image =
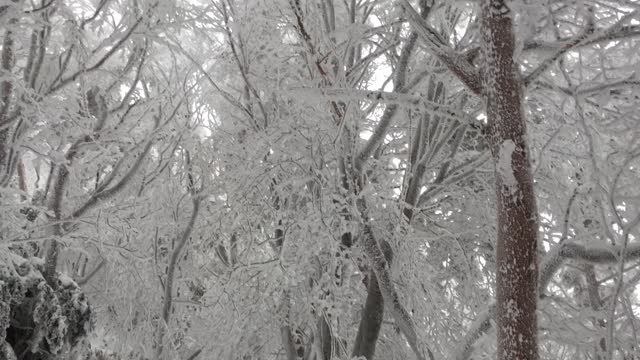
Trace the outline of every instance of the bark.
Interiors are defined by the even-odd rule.
[[[599,293],[599,284],[596,278],[594,267],[592,264],[588,264],[584,269],[587,286],[587,293],[592,310],[596,313],[600,311],[604,305]],[[595,350],[595,356],[596,360],[600,360],[603,358],[603,354],[607,354],[607,346],[605,337],[601,337]],[[606,326],[605,320],[599,317],[593,319],[593,325],[604,333]]]
[[[292,331],[290,324],[290,298],[289,294],[286,290],[282,302],[281,307],[279,311],[283,319],[283,323],[281,324],[280,329],[281,339],[285,353],[286,360],[297,360],[297,353]]]
[[[533,360],[538,358],[537,347],[537,320],[536,316],[537,296],[537,212],[529,156],[526,141],[525,119],[522,109],[522,82],[513,59],[515,45],[511,12],[504,0],[482,0],[482,20],[486,66],[485,93],[487,100],[487,113],[489,124],[489,141],[496,170],[496,198],[498,225],[497,230],[497,251],[496,288],[498,360]]]
[[[384,308],[384,299],[374,272],[371,269],[368,274],[369,280],[367,291],[367,296],[353,350],[352,357],[357,357],[362,356],[369,360],[373,359],[377,341],[383,320]],[[384,254],[387,263],[391,264],[393,253],[389,244],[385,241],[381,241],[380,245]]]
[[[10,125],[8,119],[11,98],[13,91],[13,84],[10,79],[11,70],[13,65],[14,57],[13,51],[14,43],[13,34],[11,30],[7,30],[2,45],[2,52],[0,55],[0,64],[3,74],[8,80],[3,81],[0,85],[0,161],[0,166],[4,165],[7,154],[7,142],[9,137]],[[12,23],[13,19],[9,22]]]
[[[324,314],[320,314],[318,321],[317,328],[318,336],[320,341],[320,345],[321,355],[323,360],[330,360],[332,356],[332,336],[330,327],[326,318]]]

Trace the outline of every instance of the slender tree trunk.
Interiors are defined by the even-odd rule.
[[[537,347],[537,321],[536,317],[537,295],[537,211],[526,139],[525,121],[522,106],[522,83],[513,57],[515,45],[511,11],[504,0],[482,0],[482,20],[485,45],[487,114],[489,123],[489,140],[496,171],[496,198],[498,223],[496,284],[498,360],[533,360],[538,358]]]
[[[384,299],[374,272],[371,268],[368,275],[367,296],[355,342],[351,357],[363,357],[369,360],[374,358],[376,346],[382,324],[384,312]],[[388,264],[392,264],[393,252],[391,246],[383,239],[380,243],[382,251]]]
[[[183,249],[188,241],[194,228],[195,223],[200,209],[200,199],[196,197],[195,190],[193,190],[193,183],[190,183],[189,190],[191,192],[193,207],[191,216],[187,225],[180,237],[176,246],[171,255],[169,260],[166,278],[164,285],[164,296],[162,310],[162,322],[158,324],[156,339],[157,339],[156,358],[159,360],[164,348],[164,338],[166,331],[170,324],[170,318],[173,307],[173,284],[175,280],[175,274]],[[188,174],[191,176],[191,172]]]
[[[0,170],[2,170],[4,166],[9,166],[7,159],[7,143],[9,140],[10,126],[8,117],[9,113],[11,98],[13,91],[13,83],[9,80],[4,80],[0,85]],[[2,47],[2,51],[0,55],[0,64],[4,77],[10,79],[9,75],[12,70],[14,59],[13,46],[14,48],[14,36],[12,30],[6,30]],[[14,23],[16,19],[10,19],[9,24]]]

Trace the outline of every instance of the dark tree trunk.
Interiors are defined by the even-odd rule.
[[[368,360],[372,360],[375,352],[376,344],[382,324],[384,312],[384,300],[376,277],[372,269],[368,275],[367,296],[362,316],[353,349],[352,357],[364,357]],[[393,252],[390,245],[385,241],[381,241],[380,245],[387,261],[390,265],[393,256]]]
[[[537,211],[526,139],[525,119],[522,109],[522,83],[513,57],[515,44],[510,10],[504,0],[482,0],[482,17],[486,67],[485,89],[487,100],[487,113],[489,124],[489,140],[496,171],[496,199],[498,223],[496,284],[498,360],[533,360],[538,358],[537,347],[537,321],[536,317],[537,295],[537,262],[536,258],[537,240]]]

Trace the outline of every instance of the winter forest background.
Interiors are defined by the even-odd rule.
[[[638,360],[640,323],[640,77],[640,0],[0,0],[0,359],[287,359],[324,360],[353,358],[442,360],[519,359]]]

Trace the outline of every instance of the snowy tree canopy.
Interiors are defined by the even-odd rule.
[[[375,359],[476,360],[488,358],[629,360],[638,357],[640,258],[640,81],[635,74],[640,67],[640,2],[633,0],[601,1],[469,0],[0,0],[0,359],[284,359],[288,360]]]

